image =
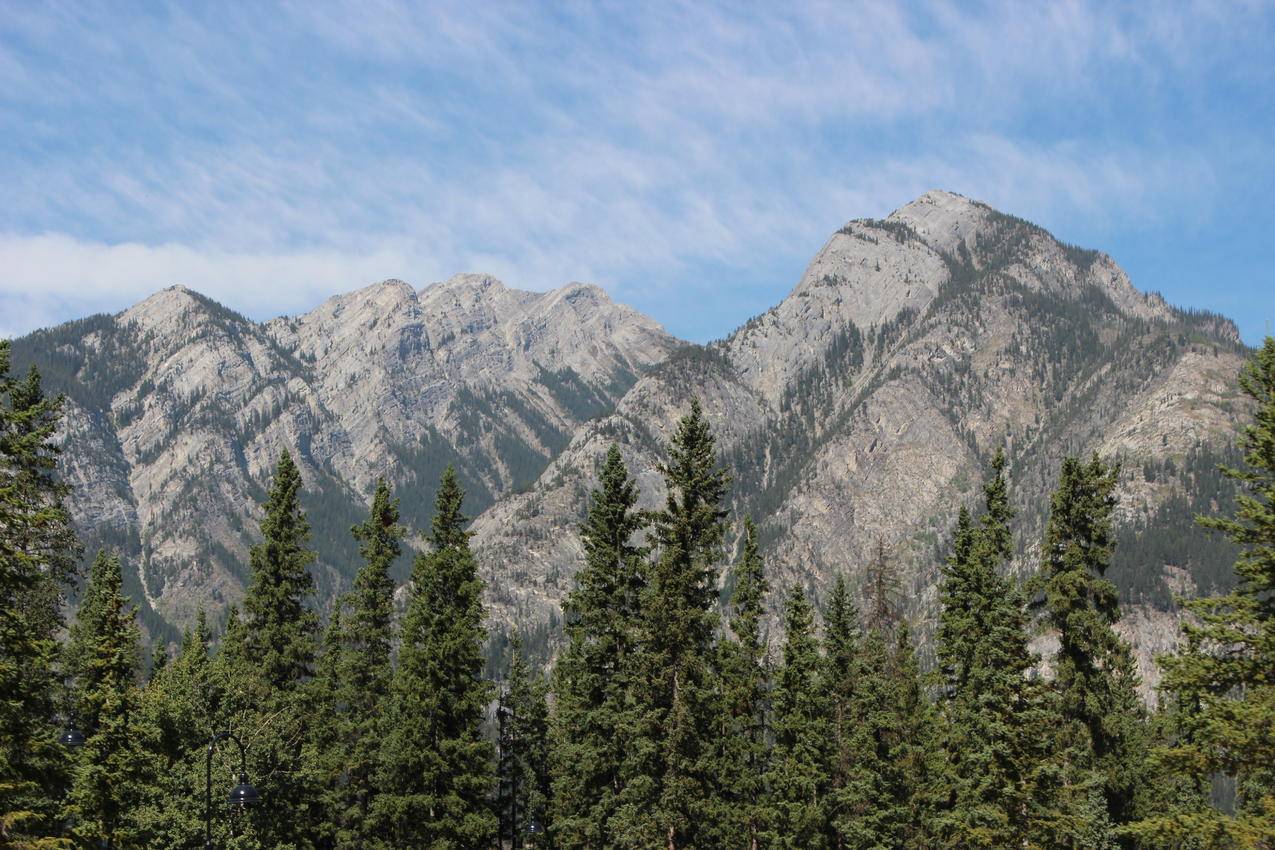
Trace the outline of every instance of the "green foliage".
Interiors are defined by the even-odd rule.
[[[1275,339],[1268,338],[1241,375],[1241,388],[1254,404],[1254,419],[1243,428],[1240,444],[1244,452],[1244,467],[1224,469],[1224,473],[1241,487],[1232,516],[1203,516],[1200,523],[1225,534],[1241,551],[1234,567],[1238,582],[1230,593],[1185,602],[1193,618],[1184,624],[1186,641],[1179,654],[1162,659],[1164,675],[1160,688],[1174,709],[1172,733],[1156,752],[1156,768],[1166,779],[1193,792],[1165,802],[1131,827],[1129,833],[1150,847],[1197,846],[1211,848],[1267,848],[1275,844]],[[1210,779],[1220,774],[1234,780],[1235,800],[1227,809],[1209,804],[1204,792]]]
[[[498,811],[501,827],[499,841],[508,836],[510,848],[521,848],[532,826],[539,828],[542,836],[535,846],[546,848],[544,834],[554,835],[550,806],[552,793],[549,751],[549,712],[547,700],[548,686],[543,676],[532,672],[518,644],[515,640],[506,690],[502,694],[497,708],[499,731],[499,790]]]
[[[800,586],[792,586],[785,601],[785,621],[786,641],[774,693],[773,744],[766,784],[767,847],[817,850],[828,846],[827,806],[830,748],[829,695],[824,678],[825,669],[814,630],[813,610]]]
[[[32,847],[45,847],[53,836],[56,801],[66,785],[65,760],[54,744],[57,686],[54,664],[57,653],[56,635],[61,628],[62,583],[71,578],[80,554],[63,501],[68,491],[53,476],[58,452],[53,436],[61,416],[62,398],[47,398],[42,392],[39,375],[33,368],[20,381],[9,377],[10,343],[0,340],[0,695],[0,830],[5,842]]]
[[[636,511],[637,485],[629,476],[617,446],[610,446],[580,532],[586,560],[575,580],[575,587],[565,602],[567,644],[554,671],[555,706],[552,725],[554,839],[561,848],[588,848],[613,845],[612,824],[620,794],[623,764],[630,749],[627,694],[641,683],[631,680],[639,622],[639,600],[644,588],[646,550],[632,541],[644,527],[647,519]]]
[[[941,820],[944,846],[997,848],[1023,845],[1028,840],[1027,819],[1032,739],[1041,732],[1031,723],[1033,703],[1028,673],[1036,660],[1029,649],[1025,602],[1016,585],[1002,575],[1014,550],[1010,529],[1013,513],[1008,501],[1004,454],[998,452],[992,463],[992,476],[984,487],[985,509],[977,527],[962,508],[952,553],[945,565],[937,652],[943,685],[940,707],[944,720],[944,744],[950,771],[943,788],[946,803]]]
[[[665,508],[655,518],[653,535],[657,546],[642,604],[641,651],[634,664],[638,686],[629,694],[628,749],[622,775],[621,806],[614,819],[621,847],[649,847],[656,843],[672,848],[695,846],[704,823],[709,795],[713,720],[712,650],[716,627],[716,579],[724,532],[723,507],[730,476],[718,467],[714,439],[697,400],[679,422],[668,450],[668,461],[662,468],[668,492]]]
[[[1075,458],[1064,459],[1059,485],[1052,499],[1050,520],[1044,544],[1042,574],[1046,621],[1059,633],[1060,646],[1055,662],[1055,689],[1059,726],[1059,752],[1072,752],[1072,759],[1097,772],[1111,825],[1119,827],[1134,818],[1135,794],[1144,765],[1143,710],[1136,693],[1137,675],[1129,645],[1112,629],[1120,617],[1117,588],[1104,577],[1111,560],[1113,543],[1112,516],[1116,503],[1114,492],[1119,470],[1102,462],[1096,455],[1087,464]]]
[[[484,846],[495,838],[497,821],[490,802],[495,786],[493,746],[483,735],[484,713],[491,694],[490,684],[481,680],[483,630],[482,587],[468,541],[462,509],[463,496],[454,469],[447,468],[440,483],[430,538],[432,552],[417,557],[413,571],[411,593],[401,626],[399,654],[387,706],[377,776],[381,792],[371,804],[378,845],[389,847],[471,848]]]
[[[129,816],[144,785],[146,759],[138,732],[139,676],[140,651],[137,626],[130,605],[123,596],[120,562],[116,556],[99,553],[94,563],[89,584],[89,596],[94,602],[84,611],[88,618],[77,621],[81,652],[79,675],[73,687],[87,742],[77,757],[66,808],[71,834],[84,845],[104,841],[107,846],[129,846],[136,840]]]
[[[720,847],[751,847],[759,840],[767,822],[768,807],[764,799],[766,775],[769,771],[768,714],[770,709],[768,648],[763,629],[769,586],[758,549],[757,530],[750,517],[746,519],[742,555],[733,570],[730,633],[719,638],[717,650],[717,728],[712,773],[715,778],[716,811],[710,819],[711,842]]]

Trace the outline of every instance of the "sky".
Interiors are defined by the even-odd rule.
[[[715,339],[785,297],[828,236],[850,219],[883,216],[932,187],[953,190],[1038,223],[1068,242],[1110,253],[1140,289],[1160,291],[1174,304],[1218,311],[1237,320],[1245,341],[1257,343],[1275,317],[1275,134],[1275,2],[686,2],[360,2],[77,3],[0,0],[0,337],[96,312],[120,310],[165,286],[181,282],[257,319],[309,309],[328,296],[391,277],[422,287],[460,272],[488,272],[517,288],[543,290],[574,281],[595,282],[692,341]]]

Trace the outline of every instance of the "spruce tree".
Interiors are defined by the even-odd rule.
[[[813,610],[801,587],[794,585],[788,592],[785,603],[785,641],[782,664],[775,685],[773,728],[774,745],[767,777],[769,826],[766,846],[788,850],[819,850],[828,846],[829,829],[827,824],[831,730],[829,720],[829,694],[824,676],[825,669],[814,630]]]
[[[751,518],[746,518],[742,555],[733,570],[734,586],[731,602],[730,634],[722,636],[718,646],[718,728],[714,760],[716,814],[711,818],[712,842],[718,846],[757,850],[766,819],[765,776],[768,771],[767,714],[769,694],[767,644],[763,629],[769,587],[758,548],[757,529]]]
[[[117,556],[99,552],[91,572],[90,589],[99,604],[82,632],[86,641],[83,676],[76,683],[76,704],[80,705],[87,741],[77,759],[67,805],[67,817],[77,841],[111,848],[133,846],[135,838],[127,817],[139,800],[145,766],[137,732],[138,720],[140,652],[139,635],[133,609],[123,595],[120,562]]]
[[[657,549],[642,605],[642,653],[636,664],[638,678],[630,696],[633,702],[621,807],[615,819],[620,846],[642,848],[661,846],[668,850],[699,845],[698,835],[710,813],[713,690],[711,656],[715,631],[718,564],[724,533],[722,506],[730,476],[718,467],[714,439],[697,400],[678,424],[669,448],[668,462],[661,467],[667,490],[666,507],[656,516],[654,533]]]
[[[1025,602],[1017,586],[1001,574],[1013,552],[1009,524],[1014,514],[1008,504],[1004,454],[999,451],[993,461],[993,474],[984,487],[985,511],[977,528],[963,508],[960,513],[952,553],[945,567],[937,650],[942,678],[945,748],[952,773],[941,831],[950,846],[989,847],[1021,846],[1026,838],[1030,735],[1037,734],[1028,721],[1032,707],[1028,674],[1035,661],[1028,644]]]
[[[825,679],[830,705],[830,727],[829,786],[827,802],[827,816],[831,847],[846,848],[857,812],[855,795],[851,787],[855,771],[866,761],[866,738],[862,733],[860,721],[854,710],[862,673],[861,643],[862,639],[857,609],[843,574],[837,574],[824,615],[825,630],[824,643]]]
[[[1117,588],[1105,577],[1114,545],[1112,526],[1118,468],[1104,464],[1095,454],[1088,463],[1070,457],[1064,460],[1058,487],[1053,496],[1044,549],[1042,575],[1046,621],[1058,632],[1060,646],[1055,662],[1054,688],[1059,719],[1060,750],[1073,752],[1072,763],[1087,764],[1097,773],[1105,800],[1107,817],[1114,829],[1132,820],[1139,776],[1144,767],[1143,710],[1136,693],[1137,675],[1129,645],[1113,629],[1120,616]]]
[[[0,837],[14,847],[42,847],[57,830],[56,803],[65,789],[67,761],[55,743],[57,722],[56,634],[61,628],[61,585],[72,578],[81,553],[64,502],[68,490],[54,477],[59,449],[53,439],[61,417],[62,399],[44,397],[34,368],[22,381],[9,378],[9,341],[0,339],[0,695],[0,810]]]
[[[555,699],[551,730],[553,770],[554,839],[559,847],[570,850],[613,846],[611,826],[621,788],[621,769],[627,750],[625,717],[638,623],[638,603],[644,580],[646,549],[633,541],[645,525],[645,516],[637,510],[637,485],[629,476],[617,445],[610,446],[580,532],[586,560],[565,603],[567,645],[557,663],[553,675]]]
[[[1201,524],[1224,534],[1242,550],[1234,568],[1239,581],[1232,593],[1184,602],[1192,617],[1184,622],[1185,643],[1177,655],[1162,658],[1162,692],[1175,710],[1173,739],[1156,752],[1156,763],[1165,780],[1186,792],[1133,825],[1129,833],[1148,847],[1267,848],[1275,845],[1275,339],[1268,337],[1241,374],[1240,388],[1253,403],[1253,419],[1241,429],[1244,468],[1224,468],[1224,474],[1241,486],[1233,516],[1201,517]],[[1208,804],[1209,779],[1220,775],[1233,779],[1236,797],[1230,811]]]
[[[350,530],[358,541],[364,563],[355,578],[352,591],[339,600],[325,635],[324,650],[313,688],[316,714],[324,718],[324,729],[310,737],[307,755],[323,797],[323,831],[331,847],[364,847],[375,835],[369,812],[376,792],[375,777],[383,727],[383,716],[392,678],[391,655],[394,582],[389,572],[400,555],[404,529],[399,523],[399,505],[383,478],[377,483],[368,518]]]
[[[452,850],[486,847],[495,839],[497,823],[491,804],[495,786],[493,746],[483,735],[483,720],[492,688],[482,679],[484,631],[481,584],[470,548],[462,509],[463,493],[451,466],[442,474],[430,538],[432,551],[415,559],[408,608],[402,622],[398,665],[393,678],[378,768],[379,796],[373,801],[372,812],[380,847],[425,847]]]
[[[177,655],[157,673],[141,692],[137,737],[147,752],[145,776],[137,803],[127,818],[139,847],[199,847],[203,840],[204,748],[220,704],[219,692],[214,686],[210,656],[211,634],[202,608],[193,627],[185,632]]]
[[[323,817],[315,791],[307,781],[303,749],[311,728],[310,705],[306,685],[312,676],[317,647],[318,616],[306,605],[315,585],[308,569],[316,554],[307,547],[311,529],[300,504],[301,476],[288,451],[281,453],[264,507],[260,542],[250,549],[251,578],[243,603],[242,620],[232,620],[215,666],[226,697],[218,725],[239,734],[249,751],[249,765],[262,795],[262,804],[249,811],[244,829],[264,846],[304,846]],[[237,754],[228,743],[218,764],[226,767]]]

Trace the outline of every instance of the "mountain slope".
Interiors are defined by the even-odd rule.
[[[932,618],[937,574],[957,508],[975,503],[991,454],[1006,447],[1021,548],[1014,567],[1025,574],[1035,562],[1050,493],[1063,455],[1096,451],[1122,462],[1119,550],[1113,572],[1132,611],[1127,624],[1145,658],[1174,638],[1172,592],[1225,586],[1232,552],[1191,525],[1191,514],[1225,504],[1231,492],[1213,468],[1232,455],[1233,423],[1243,409],[1234,379],[1247,353],[1225,318],[1182,311],[1135,289],[1111,257],[1063,244],[1036,226],[957,195],[931,191],[882,220],[854,220],[830,237],[787,298],[719,342],[687,346],[595,287],[573,284],[548,293],[520,292],[482,275],[462,275],[420,291],[394,280],[333,298],[306,314],[256,324],[184,288],[167,289],[117,316],[90,317],[15,341],[15,362],[39,361],[52,388],[68,393],[66,476],[78,488],[73,509],[90,545],[121,546],[139,569],[129,580],[154,628],[188,622],[198,605],[220,608],[238,598],[264,486],[280,450],[293,450],[305,476],[324,604],[353,573],[356,552],[348,533],[378,475],[391,478],[412,527],[425,527],[438,473],[455,463],[468,491],[476,549],[496,624],[542,624],[553,619],[581,558],[576,528],[606,446],[618,442],[650,507],[663,500],[657,465],[677,419],[697,397],[715,427],[724,460],[734,470],[733,509],[756,517],[775,586],[799,582],[820,595],[839,571],[858,579],[877,542],[885,544],[904,578],[900,601],[924,635]]]
[[[1246,353],[1229,321],[1173,310],[1157,296],[1139,293],[1109,257],[1063,245],[1039,228],[959,196],[932,191],[881,221],[853,221],[828,240],[788,298],[717,344],[680,354],[639,381],[610,416],[585,426],[528,492],[509,496],[475,523],[477,550],[493,581],[516,571],[503,601],[521,616],[545,615],[567,589],[579,546],[573,535],[584,493],[607,441],[618,439],[651,507],[662,499],[655,469],[662,443],[692,395],[701,397],[735,477],[734,508],[756,516],[776,587],[797,581],[821,593],[839,571],[858,579],[877,541],[884,542],[903,573],[902,600],[924,631],[932,613],[937,572],[958,506],[975,503],[989,458],[1001,444],[1007,449],[1022,542],[1017,569],[1031,568],[1061,457],[1094,450],[1124,462],[1122,523],[1136,529],[1167,505],[1177,505],[1152,533],[1192,537],[1189,514],[1218,493],[1189,498],[1178,473],[1153,474],[1151,464],[1227,455],[1239,398],[1233,383]],[[1115,574],[1166,609],[1165,562],[1140,561],[1139,548],[1125,547]],[[1206,583],[1220,581],[1224,543],[1195,544],[1195,562],[1167,565]],[[1148,633],[1162,626],[1154,605],[1141,613]]]
[[[491,277],[461,276],[418,292],[400,281],[389,281],[331,299],[306,315],[256,324],[180,286],[158,293],[115,317],[100,316],[30,335],[15,342],[15,363],[39,362],[51,390],[68,393],[66,473],[76,492],[73,509],[88,544],[122,547],[137,567],[129,589],[144,601],[150,624],[189,622],[200,605],[219,610],[240,596],[263,488],[282,449],[294,451],[306,482],[306,506],[315,529],[320,593],[326,600],[351,577],[356,552],[348,532],[379,475],[392,479],[415,526],[427,524],[435,483],[448,462],[462,470],[473,511],[534,480],[581,422],[608,410],[642,372],[681,344],[647,318],[610,300],[596,287],[575,284],[545,294],[510,290]]]

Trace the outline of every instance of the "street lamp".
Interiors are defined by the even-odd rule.
[[[211,781],[212,767],[212,757],[218,742],[228,738],[237,744],[240,754],[240,768],[238,776],[238,784],[228,793],[227,802],[244,808],[255,805],[260,802],[260,795],[256,788],[249,783],[246,772],[246,754],[244,746],[238,737],[228,731],[222,731],[213,735],[208,742],[206,763],[205,824],[205,850],[214,850],[211,835],[212,807]]]
[[[77,728],[69,727],[59,735],[59,744],[70,749],[77,749],[83,747],[86,742],[86,738],[83,732]]]
[[[536,843],[536,839],[544,833],[543,827],[537,820],[533,819],[526,827],[526,831],[527,841],[525,845],[526,850],[534,850]]]

